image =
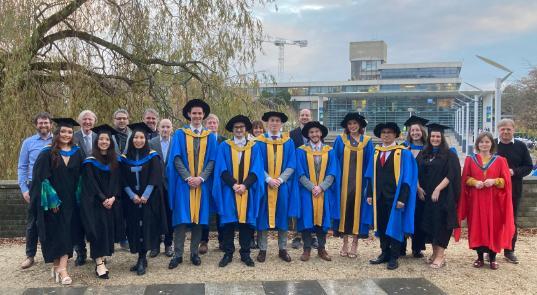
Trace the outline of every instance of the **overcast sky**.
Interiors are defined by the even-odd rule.
[[[289,46],[285,47],[285,71],[286,81],[331,81],[346,80],[350,79],[349,42],[354,41],[383,40],[388,44],[388,63],[451,61],[463,61],[461,76],[465,81],[488,89],[493,87],[493,81],[496,76],[503,76],[503,73],[477,59],[476,54],[491,58],[515,72],[509,82],[527,75],[531,66],[537,66],[537,0],[512,0],[508,1],[488,0],[441,1],[411,0],[278,0],[276,10],[273,4],[255,12],[261,18],[267,35],[293,40],[306,39],[309,47]],[[272,44],[264,43],[264,53],[259,53],[255,71],[265,71],[277,77],[278,59],[278,48]]]

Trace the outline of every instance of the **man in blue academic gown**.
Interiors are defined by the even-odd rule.
[[[250,256],[250,245],[255,227],[259,210],[259,204],[264,192],[264,175],[263,162],[259,155],[259,145],[254,141],[248,141],[246,137],[247,131],[251,131],[252,125],[248,117],[237,114],[226,125],[226,130],[233,133],[233,139],[223,141],[219,146],[217,156],[218,160],[215,168],[213,188],[213,194],[219,217],[223,238],[224,255],[219,264],[223,268],[231,262],[235,249],[234,244],[235,228],[239,229],[239,238],[241,261],[251,267],[255,265]]]
[[[327,231],[330,228],[332,219],[339,219],[339,188],[340,172],[335,152],[330,146],[323,144],[322,140],[328,133],[328,129],[320,123],[316,121],[305,123],[301,131],[303,136],[308,139],[307,143],[303,145],[296,150],[297,157],[297,171],[296,175],[299,180],[299,194],[301,213],[297,221],[297,229],[302,232],[302,236],[304,243],[304,251],[300,259],[307,262],[310,258],[312,243],[312,232],[315,232],[318,239],[318,256],[325,261],[331,261],[331,257],[328,254],[325,248]]]
[[[273,229],[278,230],[278,235],[279,257],[286,262],[290,262],[291,258],[287,251],[287,242],[288,218],[293,217],[298,217],[299,211],[299,206],[298,197],[294,188],[296,187],[296,180],[294,173],[296,168],[295,149],[293,141],[289,138],[288,134],[282,134],[280,130],[282,126],[288,119],[286,115],[280,112],[271,111],[266,113],[262,116],[262,120],[267,123],[268,129],[268,133],[260,135],[257,139],[260,146],[261,156],[264,162],[265,186],[265,193],[260,208],[257,224],[259,244],[260,251],[257,257],[257,262],[264,262],[266,258],[268,230]]]
[[[212,177],[217,146],[216,138],[213,133],[202,127],[202,121],[210,112],[210,108],[203,100],[193,99],[188,102],[183,109],[183,116],[192,123],[177,130],[173,137],[167,165],[169,204],[173,213],[172,218],[172,226],[174,226],[174,255],[169,264],[169,270],[177,267],[183,259],[185,236],[187,229],[191,227],[191,262],[195,265],[200,265],[201,261],[198,251],[203,226],[208,226],[209,216],[209,208],[212,186]]]
[[[411,152],[401,145],[397,145],[396,140],[400,135],[400,130],[396,123],[390,122],[378,124],[374,129],[375,136],[380,138],[383,146],[376,146],[374,158],[368,166],[366,174],[369,182],[368,189],[368,197],[367,201],[369,205],[369,221],[371,221],[371,209],[373,214],[372,222],[376,232],[380,239],[382,254],[375,259],[369,261],[372,264],[388,263],[387,268],[391,270],[398,268],[398,260],[405,235],[411,235],[414,231],[414,213],[416,200],[417,178],[417,165]]]

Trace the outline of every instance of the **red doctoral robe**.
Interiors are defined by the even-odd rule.
[[[468,156],[465,161],[462,177],[462,185],[461,194],[458,205],[458,215],[459,225],[462,220],[467,219],[469,247],[472,249],[483,246],[497,253],[501,252],[502,249],[511,249],[512,245],[512,240],[515,230],[512,202],[512,197],[511,178],[508,165],[506,159],[500,156],[493,156],[487,165],[483,165],[482,158],[478,154],[473,156]],[[471,177],[479,181],[502,178],[504,182],[503,188],[495,186],[478,189],[473,186],[468,185],[467,180]],[[460,228],[455,231],[455,240],[458,241],[460,237]]]

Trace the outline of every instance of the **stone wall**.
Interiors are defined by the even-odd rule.
[[[21,237],[25,235],[25,223],[27,211],[27,206],[23,199],[16,181],[4,181],[0,180],[0,238]],[[537,177],[527,177],[524,181],[524,193],[518,218],[518,224],[524,228],[537,228]]]

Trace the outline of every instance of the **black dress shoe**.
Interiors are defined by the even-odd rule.
[[[423,251],[413,251],[412,254],[414,258],[423,258],[424,256],[422,252]]]
[[[201,265],[201,257],[200,259],[199,255],[191,255],[191,261],[193,265],[197,266]]]
[[[168,267],[169,269],[173,269],[177,267],[177,266],[183,262],[183,258],[181,257],[173,257],[170,261]]]
[[[172,246],[166,246],[165,249],[165,255],[168,257],[172,257],[174,254],[174,250]]]
[[[375,259],[370,260],[369,263],[374,265],[379,264],[385,263],[389,261],[389,259],[388,255],[383,253]]]
[[[290,256],[287,251],[288,250],[279,250],[279,255],[278,255],[280,259],[286,262],[291,262],[292,260]]]
[[[77,254],[77,258],[75,260],[75,266],[81,266],[85,264],[87,258],[85,254]]]
[[[257,257],[257,261],[261,263],[265,262],[266,258],[266,250],[260,250]]]
[[[387,265],[387,269],[390,270],[394,270],[398,268],[399,264],[398,265],[398,260],[396,259],[390,259]]]
[[[241,260],[246,266],[253,267],[255,266],[255,264],[251,257],[248,256],[248,257],[241,258]]]
[[[146,269],[147,265],[148,264],[144,263],[143,259],[139,259],[139,263],[138,261],[137,266],[136,272],[138,276],[144,275],[146,273]]]
[[[231,261],[232,263],[232,256],[231,256],[227,254],[225,254],[222,259],[221,259],[219,263],[219,267],[223,267],[227,266]]]
[[[509,251],[505,251],[504,254],[505,259],[509,262],[514,264],[518,264],[520,262],[514,253],[515,252]]]
[[[160,249],[154,249],[152,250],[151,250],[149,255],[152,259],[153,258],[157,257],[160,253]]]

